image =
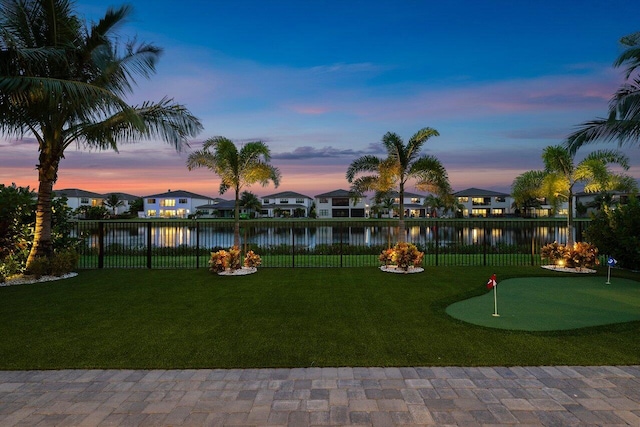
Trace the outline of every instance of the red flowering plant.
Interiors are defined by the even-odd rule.
[[[391,264],[395,265],[400,269],[407,271],[411,267],[418,267],[422,264],[424,253],[418,250],[418,249],[414,244],[403,242],[398,242],[393,248],[384,250],[379,257],[380,262],[387,266]]]

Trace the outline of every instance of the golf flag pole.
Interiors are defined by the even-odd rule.
[[[498,317],[499,317],[497,303],[497,282],[496,275],[494,272],[487,283],[487,288],[489,289],[493,289],[494,299],[494,312],[491,316]]]
[[[613,257],[609,256],[607,261],[608,269],[607,281],[606,284],[609,285],[611,284],[610,281],[611,267],[616,265],[617,263],[617,259],[616,261]]]

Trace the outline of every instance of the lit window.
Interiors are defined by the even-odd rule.
[[[411,199],[411,203],[418,204],[420,203],[420,198],[414,197],[412,198]]]
[[[175,206],[176,202],[175,199],[165,199],[161,201],[161,206],[168,207],[170,207]]]
[[[475,205],[491,205],[490,198],[486,197],[487,198],[479,197],[473,197],[472,200],[472,204]]]
[[[147,210],[146,216],[149,217],[155,217],[157,215],[157,211],[155,210]]]
[[[458,202],[461,203],[468,203],[469,199],[468,196],[461,196],[463,197],[458,197]]]
[[[499,197],[495,197],[495,201],[500,203],[504,203],[505,201],[505,197],[501,196],[497,196]]]

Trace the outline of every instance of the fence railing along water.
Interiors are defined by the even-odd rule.
[[[82,238],[80,268],[207,268],[211,252],[231,247],[233,243],[233,222],[225,220],[145,220],[141,221],[78,221],[75,225],[75,235]],[[379,266],[378,257],[382,250],[394,245],[399,240],[398,220],[293,220],[271,219],[242,221],[240,232],[243,252],[252,249],[262,257],[262,267],[344,267]],[[510,266],[541,265],[540,252],[542,246],[555,241],[566,242],[567,232],[566,219],[411,219],[406,221],[405,239],[425,252],[423,266]],[[576,239],[580,241],[589,220],[576,220],[574,226]]]

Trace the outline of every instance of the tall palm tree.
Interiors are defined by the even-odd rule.
[[[511,194],[514,200],[515,207],[524,211],[524,217],[533,208],[539,208],[541,205],[540,198],[544,198],[545,196],[542,191],[543,181],[546,174],[544,170],[531,170],[523,173],[516,177],[513,182],[511,188]]]
[[[574,188],[577,183],[584,183],[584,192],[597,192],[607,190],[622,190],[627,191],[632,189],[625,186],[635,186],[635,181],[609,170],[608,165],[615,164],[628,171],[629,163],[627,156],[616,151],[608,150],[600,150],[591,153],[579,163],[575,164],[573,154],[566,148],[562,146],[549,146],[544,149],[542,156],[545,167],[545,173],[542,183],[542,194],[545,194],[552,204],[557,207],[559,202],[565,199],[568,203],[568,211],[567,222],[568,232],[567,245],[571,246],[574,242],[573,233],[573,196]]]
[[[254,213],[260,212],[262,208],[262,204],[257,196],[251,192],[247,191],[243,191],[240,198],[240,206]]]
[[[102,19],[95,23],[87,24],[74,12],[72,0],[0,0],[0,133],[19,136],[33,135],[38,142],[39,160],[37,165],[39,185],[34,240],[27,263],[27,269],[35,258],[52,255],[51,227],[52,217],[51,201],[53,185],[58,177],[59,164],[67,148],[72,145],[98,150],[117,149],[119,142],[134,142],[138,139],[161,139],[179,149],[202,129],[200,122],[183,106],[165,98],[158,102],[145,102],[137,106],[129,106],[123,98],[132,92],[138,77],[149,78],[155,71],[155,65],[162,50],[151,44],[131,41],[121,45],[115,30],[132,14],[131,6],[109,8]]]
[[[626,66],[626,80],[610,100],[607,118],[599,118],[581,124],[578,130],[568,137],[565,144],[573,154],[583,145],[599,141],[605,142],[617,140],[619,146],[640,144],[640,31],[621,38],[620,43],[625,49],[614,63],[614,67]]]
[[[405,241],[404,206],[404,197],[405,187],[410,179],[414,180],[416,188],[423,191],[428,191],[441,195],[449,194],[451,190],[446,170],[437,157],[426,155],[420,155],[420,150],[429,138],[440,135],[435,129],[426,127],[420,130],[410,138],[406,144],[397,134],[389,132],[383,136],[382,143],[387,152],[387,157],[383,159],[372,155],[365,155],[353,161],[347,169],[346,176],[353,192],[358,195],[362,195],[368,191],[384,191],[397,190],[399,197],[399,224],[401,241]]]
[[[219,192],[222,196],[228,189],[233,189],[235,193],[234,238],[234,246],[240,248],[239,218],[240,194],[243,189],[253,184],[258,183],[265,187],[271,181],[278,187],[281,175],[278,169],[268,163],[271,158],[270,151],[267,145],[260,141],[247,142],[239,151],[233,141],[224,137],[218,136],[209,139],[203,143],[203,148],[190,154],[187,160],[187,166],[189,170],[201,167],[205,167],[218,175],[221,179]]]
[[[104,205],[108,207],[109,208],[111,208],[114,216],[117,214],[117,208],[124,205],[124,201],[121,199],[119,195],[115,193],[112,193],[108,195],[108,196],[104,201]]]

